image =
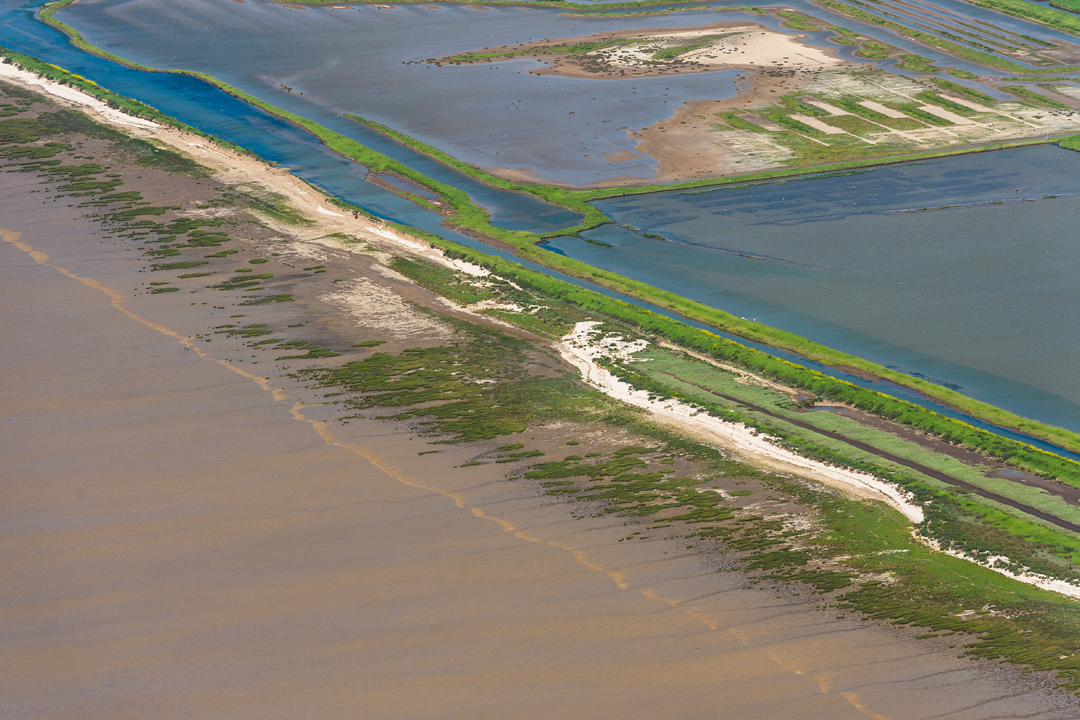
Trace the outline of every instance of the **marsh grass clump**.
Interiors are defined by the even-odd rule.
[[[426,260],[400,257],[394,257],[389,264],[391,268],[411,279],[421,286],[439,294],[461,305],[468,305],[494,297],[495,293],[489,289],[477,286],[472,280],[464,278],[460,274],[434,264]]]
[[[530,343],[495,331],[460,322],[461,337],[457,343],[433,348],[411,348],[398,354],[376,353],[367,358],[347,363],[339,368],[301,370],[317,387],[339,387],[351,393],[345,405],[351,409],[396,408],[401,412],[383,417],[398,420],[415,420],[428,434],[449,436],[443,442],[452,443],[491,439],[524,431],[529,420],[537,414],[559,413],[576,402],[575,395],[582,392],[571,381],[564,379],[530,377],[525,368]],[[516,450],[524,445],[514,443]]]
[[[126,138],[115,143],[112,147],[114,151],[135,164],[193,178],[206,178],[212,176],[212,171],[192,160],[172,150],[155,145],[145,140],[136,138]]]
[[[244,274],[234,276],[225,282],[217,285],[209,286],[213,289],[220,290],[231,290],[254,287],[264,280],[273,279],[273,274],[254,274],[250,275]]]
[[[308,341],[300,340],[293,340],[284,342],[276,345],[274,349],[279,350],[287,349],[296,350],[305,350],[306,352],[302,354],[279,356],[276,360],[311,359],[322,358],[335,357],[341,354],[329,349],[321,347]]]
[[[289,293],[282,293],[253,299],[239,303],[240,306],[249,306],[258,305],[281,302],[295,302],[294,297]]]
[[[210,264],[203,261],[182,261],[178,262],[161,264],[155,264],[151,266],[151,271],[161,271],[187,269]]]
[[[247,339],[271,334],[275,332],[263,323],[253,323],[238,329],[234,326],[221,326],[226,329],[218,330],[214,334],[227,334],[228,337],[237,337]]]

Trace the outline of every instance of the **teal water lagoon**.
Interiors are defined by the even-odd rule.
[[[614,245],[610,249],[570,237],[552,240],[551,247],[567,255],[748,318],[806,336],[824,344],[935,381],[1013,411],[1080,431],[1080,233],[1076,221],[1080,207],[1080,154],[1048,145],[887,166],[852,174],[627,197],[597,203],[616,223],[585,233],[587,237]]]

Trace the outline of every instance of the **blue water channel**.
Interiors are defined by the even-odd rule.
[[[71,70],[113,90],[148,103],[200,129],[249,148],[341,198],[361,206],[382,217],[433,232],[470,247],[514,260],[531,268],[585,287],[592,287],[439,227],[440,217],[364,181],[366,169],[327,150],[307,132],[232,97],[195,78],[134,70],[72,48],[63,35],[35,21],[29,6],[21,0],[0,0],[0,43]],[[537,207],[535,199],[485,187],[419,156],[382,140],[380,150],[396,150],[398,158],[424,172],[466,188],[476,200],[489,207],[500,224],[542,231],[559,226],[547,204]],[[739,341],[855,384],[900,395],[948,416],[961,417],[974,424],[1079,460],[1080,456],[1064,452],[1045,444],[965,417],[889,383],[872,383],[750,342]],[[643,303],[621,298],[665,315],[671,314]],[[627,211],[613,204],[604,208],[616,215]],[[591,288],[611,297],[622,297],[598,288]],[[368,143],[365,133],[356,132],[354,136]],[[1034,417],[1046,420],[1046,413],[1030,413]],[[571,251],[575,252],[584,244],[577,240]],[[1075,427],[1076,422],[1057,422],[1067,427]],[[640,275],[639,268],[627,275]]]

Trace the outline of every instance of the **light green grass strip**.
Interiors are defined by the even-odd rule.
[[[838,13],[869,23],[890,29],[905,37],[933,46],[957,57],[1019,75],[1033,75],[1079,71],[1080,67],[1057,67],[1049,69],[1035,69],[970,48],[925,32],[913,29],[836,0],[814,0],[821,6]]]

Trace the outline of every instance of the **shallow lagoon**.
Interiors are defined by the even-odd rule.
[[[420,60],[491,46],[625,29],[690,26],[721,21],[759,23],[793,35],[775,17],[704,9],[663,16],[571,18],[552,8],[497,7],[484,9],[460,5],[401,5],[385,10],[368,5],[289,7],[262,0],[241,4],[224,0],[101,0],[75,3],[58,14],[94,44],[151,67],[198,70],[212,74],[249,93],[345,133],[358,136],[340,116],[348,112],[371,118],[481,167],[510,167],[542,180],[583,185],[625,177],[648,179],[655,173],[654,160],[644,156],[614,163],[604,158],[636,147],[626,134],[669,118],[684,101],[733,97],[737,70],[651,78],[577,79],[529,74],[546,65],[538,60],[522,59],[489,64],[435,67]],[[980,72],[979,68],[903,39],[890,32],[829,13],[805,0],[795,0],[787,5],[866,32],[942,63]],[[831,31],[809,33],[812,44],[834,48],[840,57],[857,62],[853,47],[830,43]],[[279,84],[295,89],[301,96],[279,90]],[[1024,25],[1024,30],[1039,35],[1043,30]]]
[[[620,219],[685,242],[703,243],[720,236],[718,247],[776,256],[791,263],[766,263],[712,250],[656,243],[611,225],[592,234],[621,246],[616,252],[576,241],[556,241],[566,253],[676,290],[719,307],[799,332],[822,342],[910,371],[962,386],[962,391],[1036,418],[1074,428],[1080,425],[1076,390],[1076,337],[1070,240],[1075,201],[1069,199],[911,215],[879,215],[885,210],[998,199],[1016,188],[1011,172],[1027,173],[1023,186],[1026,197],[1073,191],[1079,155],[1048,149],[1003,152],[879,169],[867,174],[697,195],[670,193],[605,202],[603,207]],[[192,89],[201,83],[185,77],[139,74],[66,47],[49,45],[47,59],[156,105],[177,116],[278,158],[303,176],[375,211],[453,237],[436,225],[437,217],[362,181],[361,168],[333,159],[304,133],[252,109],[243,118],[218,106],[232,99],[203,97]],[[888,267],[860,272],[858,265],[879,248],[896,249],[902,269],[920,246],[910,238],[927,238],[920,251],[952,262],[918,272],[918,294],[891,287]],[[46,38],[16,15],[23,2],[0,2],[6,44],[28,52],[45,52]],[[1046,235],[1059,260],[1041,268],[1011,236],[1032,237]],[[975,262],[961,261],[989,237],[996,256],[1003,253],[996,276]],[[735,223],[706,210],[716,201],[739,207],[743,218]],[[264,88],[269,97],[295,100],[297,113],[315,107],[300,98]],[[942,243],[941,227],[952,227],[959,246]],[[777,238],[802,239],[798,248],[775,246]],[[801,222],[792,226],[753,224],[751,215],[769,222]],[[866,187],[897,171],[902,174],[888,184]],[[731,202],[732,193],[747,193],[745,204]],[[837,216],[830,220],[802,223],[815,216]],[[519,208],[512,208],[519,222],[527,223]]]

